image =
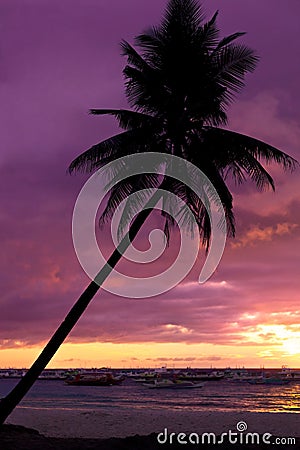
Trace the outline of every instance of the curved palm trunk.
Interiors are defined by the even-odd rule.
[[[92,281],[71,309],[61,324],[51,338],[41,353],[31,367],[7,396],[0,401],[0,424],[1,426],[14,409],[27,393],[55,354],[83,313],[97,292],[112,270],[117,264],[132,241],[135,237],[145,221],[150,214],[161,197],[161,193],[156,191],[146,205],[144,210],[136,217],[132,224],[128,233],[122,240],[119,245],[114,251],[107,262],[100,271],[95,278],[96,282]]]

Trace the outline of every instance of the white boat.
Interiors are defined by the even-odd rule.
[[[224,372],[222,371],[212,371],[207,373],[203,373],[196,371],[192,371],[188,372],[178,373],[178,378],[179,380],[190,381],[213,381],[222,380],[224,377]]]
[[[0,378],[13,378],[11,379],[17,378],[21,378],[25,375],[26,371],[25,369],[0,369]]]
[[[139,382],[143,379],[148,380],[153,380],[159,377],[166,375],[168,372],[168,370],[166,366],[161,366],[163,367],[152,369],[142,371],[140,370],[134,372],[130,372],[126,373],[126,377],[136,380]]]
[[[126,373],[126,377],[136,380],[137,379],[153,379],[157,377],[157,373],[153,372],[155,371],[146,371],[140,372],[142,371],[132,372]]]
[[[63,380],[67,378],[67,375],[65,370],[58,370],[50,369],[46,369],[39,375],[38,379],[41,380]]]
[[[283,365],[280,372],[278,372],[278,376],[283,379],[287,379],[291,381],[300,381],[300,371],[294,370],[285,365]]]
[[[242,383],[251,382],[253,381],[254,382],[263,378],[263,374],[259,374],[261,375],[251,373],[244,369],[240,370],[238,370],[234,372],[230,378],[228,378],[228,381],[233,382]]]

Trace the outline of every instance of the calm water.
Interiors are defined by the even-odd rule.
[[[225,381],[207,382],[203,388],[188,390],[153,390],[127,380],[120,386],[99,387],[79,386],[68,386],[62,381],[53,381],[39,380],[21,403],[19,407],[32,408],[61,409],[81,410],[92,409],[100,410],[109,407],[137,409],[157,409],[201,411],[208,409],[212,411],[235,411],[233,410],[276,412],[293,412],[300,413],[300,383],[294,383],[284,386],[257,386],[246,383],[234,383]],[[5,396],[18,380],[6,380],[0,379],[0,397]]]

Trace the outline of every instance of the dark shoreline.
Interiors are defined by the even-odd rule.
[[[296,450],[300,449],[300,438],[296,438],[296,444],[283,444],[277,445],[259,444],[233,444],[228,442],[221,444],[181,444],[177,443],[167,444],[159,444],[157,441],[157,434],[153,433],[147,436],[141,436],[137,435],[124,438],[96,439],[68,438],[55,438],[45,437],[35,430],[16,425],[3,425],[0,429],[0,449],[3,450],[156,450],[160,449],[177,450],[181,449],[194,450],[197,448],[209,449],[232,450],[240,450],[244,449],[248,450],[269,449],[276,447],[277,450],[282,450],[291,449]]]

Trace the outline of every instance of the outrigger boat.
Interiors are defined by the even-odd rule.
[[[66,380],[66,384],[76,386],[108,386],[117,385],[121,384],[125,377],[123,376],[114,376],[110,373],[102,374],[95,374],[77,374],[74,379]]]
[[[213,371],[208,373],[204,373],[193,371],[189,372],[179,373],[177,377],[179,380],[190,381],[215,381],[220,380],[224,378],[224,372],[220,371]]]
[[[291,381],[295,381],[299,382],[300,380],[300,371],[291,369],[287,366],[283,365],[281,370],[277,375],[282,379]]]

